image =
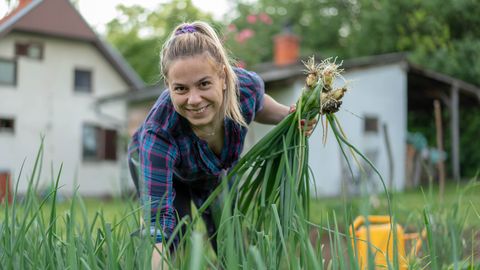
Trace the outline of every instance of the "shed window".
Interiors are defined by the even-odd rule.
[[[15,60],[0,59],[0,84],[7,85],[16,85],[16,81],[17,65]]]
[[[75,69],[74,74],[74,90],[78,92],[88,92],[88,93],[92,92],[92,72],[89,70]]]
[[[365,116],[364,121],[364,132],[367,133],[378,133],[379,129],[378,117],[370,116]]]
[[[14,119],[10,118],[0,118],[0,133],[14,133],[15,126],[15,122]]]

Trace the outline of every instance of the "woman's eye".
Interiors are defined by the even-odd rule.
[[[182,92],[186,91],[186,88],[182,86],[178,86],[174,88],[174,91],[177,92]]]
[[[206,88],[211,85],[211,82],[209,81],[204,81],[200,83],[200,87],[205,88]]]

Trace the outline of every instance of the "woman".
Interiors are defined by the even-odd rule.
[[[142,125],[134,135],[129,150],[130,156],[138,155],[141,180],[145,185],[145,192],[151,204],[150,219],[152,225],[151,232],[156,238],[158,250],[163,251],[162,241],[169,238],[177,223],[177,219],[190,214],[190,204],[192,200],[197,207],[201,206],[210,193],[218,186],[221,176],[237,162],[241,154],[247,131],[247,125],[253,120],[266,124],[277,124],[292,111],[289,107],[278,103],[264,93],[264,82],[254,73],[230,65],[224,48],[212,27],[202,21],[177,26],[162,48],[160,64],[162,74],[168,89],[161,94]],[[208,209],[203,216],[214,249],[216,250],[215,228],[212,209]],[[152,257],[152,264],[156,264],[160,259],[160,254],[154,250]],[[311,132],[315,123],[311,121],[308,128]],[[157,221],[161,230],[154,228]],[[131,172],[135,179],[135,169]]]

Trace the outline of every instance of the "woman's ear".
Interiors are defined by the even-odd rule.
[[[225,91],[227,87],[227,78],[226,73],[227,75],[227,70],[225,65],[223,65],[222,74],[222,76],[221,76],[223,80],[223,90]]]

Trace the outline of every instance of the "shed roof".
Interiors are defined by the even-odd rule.
[[[349,71],[377,66],[390,65],[388,64],[400,63],[404,64],[409,74],[415,75],[417,77],[422,77],[431,81],[450,87],[456,86],[464,94],[475,96],[480,103],[480,88],[474,85],[457,78],[438,72],[426,69],[418,65],[412,63],[408,61],[406,53],[389,53],[391,54],[386,54],[362,57],[347,60],[342,63],[342,68]],[[304,64],[299,60],[299,61],[290,65],[278,66],[272,63],[264,63],[258,66],[256,70],[266,83],[272,83],[278,81],[286,80],[300,76],[304,76]]]

